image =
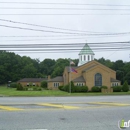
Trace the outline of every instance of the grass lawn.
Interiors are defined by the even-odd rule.
[[[0,96],[94,96],[109,95],[130,95],[130,91],[128,92],[121,92],[107,93],[103,94],[105,93],[95,93],[91,92],[83,93],[71,93],[70,95],[70,93],[58,90],[50,90],[34,91],[18,91],[14,88],[1,87],[0,85]]]

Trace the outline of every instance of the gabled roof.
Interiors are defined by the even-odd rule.
[[[84,78],[82,77],[84,76],[81,76],[73,80],[73,82],[85,82]]]
[[[94,53],[88,45],[87,43],[86,43],[80,52],[79,55],[89,54],[94,55]]]
[[[63,82],[63,76],[58,76],[49,80],[47,81],[50,82]]]
[[[113,78],[111,78],[110,81],[113,82],[119,82],[121,81]]]
[[[47,81],[47,78],[25,78],[18,81],[19,82],[36,82]]]
[[[84,72],[98,65],[93,65],[83,70],[83,72]]]

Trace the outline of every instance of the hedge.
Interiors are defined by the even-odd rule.
[[[95,86],[94,85],[91,89],[92,92],[101,92],[101,87]]]
[[[122,90],[122,86],[113,86],[112,89],[113,87],[113,92],[121,92]]]

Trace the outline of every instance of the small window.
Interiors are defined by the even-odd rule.
[[[84,54],[84,61],[86,61],[86,56]]]
[[[59,85],[59,83],[54,83],[54,87],[58,87]]]
[[[29,83],[27,83],[27,86],[29,86]]]
[[[90,61],[90,56],[88,54],[88,61]]]
[[[82,54],[81,56],[81,62],[82,60]]]
[[[33,83],[33,86],[35,86],[35,83]]]

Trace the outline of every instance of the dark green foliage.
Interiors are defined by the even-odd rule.
[[[65,86],[58,86],[58,89],[64,91],[63,88]]]
[[[86,86],[75,86],[75,92],[87,92],[88,91],[88,87]]]
[[[15,83],[10,83],[10,87],[13,88],[17,88],[18,84],[14,82]]]
[[[107,89],[109,87],[105,86],[101,86],[101,90],[103,87],[103,89]]]
[[[122,87],[122,89],[124,92],[128,92],[129,91],[129,87],[127,81],[125,81]]]
[[[23,86],[19,83],[17,86],[17,90],[21,90],[20,91],[24,90]]]
[[[91,90],[93,92],[101,92],[101,87],[95,86],[93,86]]]
[[[88,91],[88,87],[86,86],[74,86],[74,84],[71,80],[71,93],[78,92],[87,92]],[[70,92],[70,85],[68,84],[69,85],[61,86],[58,87],[59,89],[60,90],[68,92]]]
[[[41,83],[41,87],[46,89],[47,87],[47,81],[42,81]]]
[[[62,88],[62,91],[70,92],[70,84],[64,86],[63,87],[59,87],[60,91]],[[75,92],[75,87],[73,82],[71,80],[71,91],[72,93]]]
[[[61,76],[63,73],[65,66],[69,66],[69,59],[65,59],[59,58],[60,59],[56,60],[56,62],[54,66],[54,69],[51,75],[51,77]]]
[[[122,86],[113,86],[112,89],[113,87],[113,92],[121,92],[122,88]]]

